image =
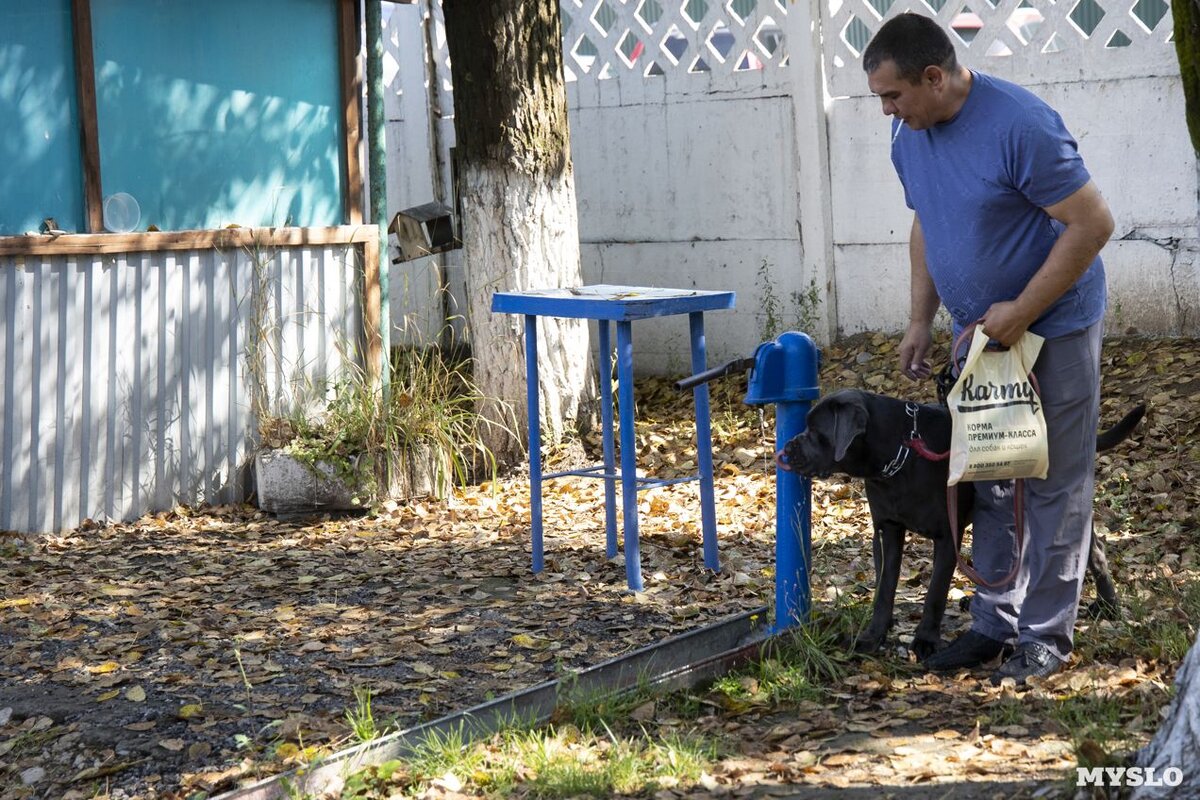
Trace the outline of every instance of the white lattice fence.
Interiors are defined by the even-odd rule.
[[[787,50],[785,36],[786,0],[562,0],[563,48],[566,81],[575,82],[606,80],[628,74],[647,79],[662,76],[710,74],[715,75],[773,69],[787,65]],[[430,3],[434,27],[433,43],[441,93],[449,94],[449,57],[440,0]]]
[[[737,72],[761,69],[772,63],[782,65],[786,60],[782,22],[787,13],[783,0],[588,0],[562,0],[564,48],[568,82],[589,77],[601,80],[629,71],[648,77],[680,73]]]
[[[863,48],[884,20],[908,11],[934,16],[952,31],[961,56],[968,65],[1027,82],[1054,82],[1066,80],[1136,77],[1178,70],[1171,37],[1172,23],[1169,4],[1161,0],[998,0],[942,0],[834,0],[825,8],[825,63],[833,95],[862,95],[866,92],[859,61]]]

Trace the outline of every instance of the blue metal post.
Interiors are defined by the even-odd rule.
[[[644,587],[640,566],[637,507],[637,456],[634,422],[633,347],[630,321],[620,319],[617,323],[617,362],[620,430],[624,548],[627,583],[631,590],[642,591]]]
[[[774,633],[796,624],[807,621],[810,608],[810,594],[809,571],[811,548],[811,480],[776,467],[777,502],[776,517],[776,600]],[[809,402],[785,402],[776,403],[776,450],[782,449],[792,438],[805,430]]]
[[[527,395],[531,501],[530,505],[532,554],[532,570],[536,573],[543,570],[542,472],[541,468],[540,437],[539,383],[537,352],[537,315],[527,314],[525,318],[525,357],[527,372]]]
[[[695,407],[698,475],[700,492],[704,563],[707,568],[719,572],[719,562],[715,512],[715,492],[714,488],[709,391],[707,382],[701,382],[693,389]],[[689,316],[691,343],[692,373],[697,374],[706,371],[706,345],[702,312],[691,312]]]
[[[614,409],[612,391],[612,374],[610,321],[601,318],[598,322],[598,336],[600,355],[600,372],[601,416],[605,494],[606,557],[612,560],[617,554],[616,510],[615,487],[616,483],[614,435]]]
[[[745,402],[752,405],[774,403],[776,407],[776,449],[780,449],[792,438],[805,430],[807,412],[819,393],[818,380],[819,353],[813,341],[804,333],[786,332],[774,341],[762,344],[757,350]],[[776,560],[776,601],[774,634],[807,620],[810,606],[809,567],[810,563],[811,481],[777,467]]]

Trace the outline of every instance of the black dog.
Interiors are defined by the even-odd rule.
[[[864,479],[874,529],[873,550],[876,575],[876,591],[871,622],[853,645],[860,652],[874,652],[882,646],[891,623],[906,530],[931,538],[934,548],[932,573],[912,648],[920,660],[935,652],[957,555],[945,497],[949,461],[925,459],[907,443],[917,438],[934,454],[949,450],[952,426],[950,412],[940,405],[918,404],[857,390],[843,390],[823,398],[808,412],[806,430],[789,441],[783,451],[783,466],[808,477],[826,477],[835,472]],[[1088,567],[1096,582],[1099,611],[1115,616],[1119,607],[1100,538],[1092,535]],[[1107,450],[1125,439],[1144,415],[1144,406],[1138,405],[1115,426],[1097,437],[1097,451]],[[957,483],[959,532],[971,521],[974,495],[971,483]]]

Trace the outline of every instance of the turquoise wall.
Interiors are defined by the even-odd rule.
[[[71,35],[70,0],[0,0],[0,235],[38,230],[43,219],[52,216],[65,231],[81,231],[84,219],[80,147]]]
[[[330,0],[203,0],[92,0],[98,117],[103,195],[126,191],[137,199],[141,212],[140,230],[152,223],[162,230],[208,228],[229,225],[330,225],[343,223],[345,186],[341,171],[344,129],[340,103],[336,4]]]

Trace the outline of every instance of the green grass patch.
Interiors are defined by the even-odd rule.
[[[1182,660],[1195,640],[1195,620],[1200,619],[1200,581],[1180,582],[1159,578],[1144,584],[1132,584],[1119,590],[1124,615],[1121,620],[1093,624],[1076,636],[1076,650],[1081,660],[1115,662],[1128,658],[1176,664]]]
[[[647,676],[641,675],[633,687],[618,693],[586,689],[572,682],[572,675],[563,680],[563,692],[553,719],[557,722],[567,722],[581,729],[599,728],[616,720],[628,719],[635,709],[658,696],[648,682]]]
[[[355,741],[361,743],[375,739],[381,734],[374,717],[371,706],[373,694],[369,686],[358,686],[353,689],[355,701],[355,707],[346,711],[345,720]]]
[[[607,729],[583,730],[569,723],[532,730],[506,730],[473,745],[464,741],[460,733],[436,734],[420,744],[411,758],[389,762],[357,773],[349,779],[341,797],[351,800],[421,796],[434,782],[495,798],[508,798],[519,792],[522,797],[550,800],[574,797],[609,797],[615,794],[643,794],[695,782],[720,753],[715,743],[702,737],[676,733],[657,737],[644,732],[629,736],[619,736]]]
[[[1147,726],[1153,727],[1157,719],[1157,703],[1155,698],[1139,693],[1128,693],[1120,695],[1106,693],[1074,696],[1050,702],[1046,710],[1047,715],[1069,731],[1076,759],[1080,766],[1091,767],[1110,765],[1111,754],[1121,751],[1136,749],[1141,743],[1139,736]]]
[[[981,723],[989,728],[1002,727],[1025,724],[1028,718],[1029,706],[1021,698],[1006,696],[986,706],[983,710]]]
[[[728,712],[740,713],[755,708],[791,705],[820,700],[832,686],[838,684],[846,675],[848,658],[837,643],[845,635],[837,616],[821,616],[814,613],[811,624],[796,627],[765,648],[758,658],[745,667],[718,679],[710,685],[709,696]]]

